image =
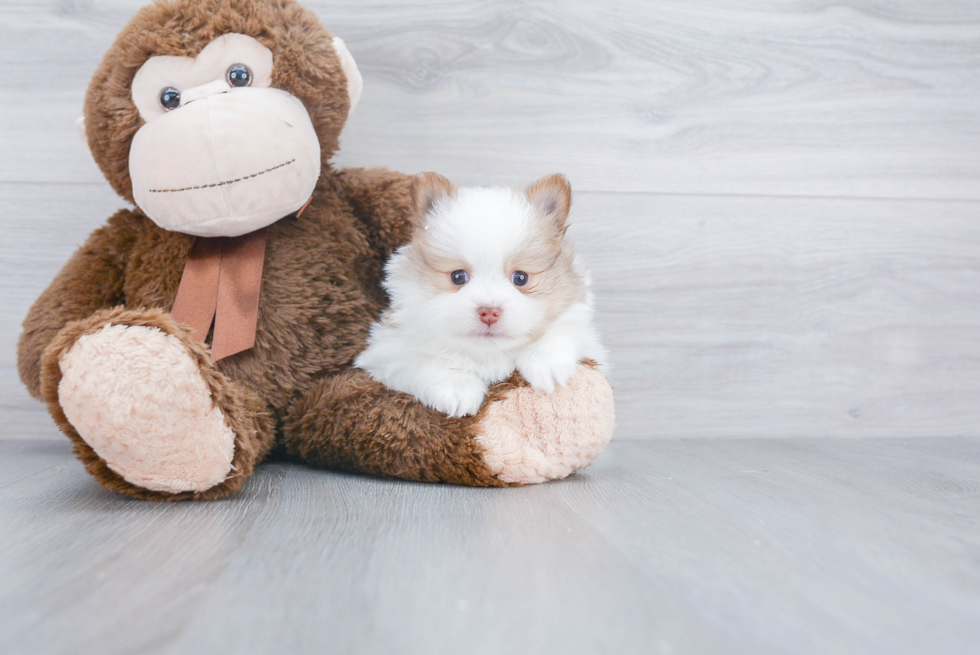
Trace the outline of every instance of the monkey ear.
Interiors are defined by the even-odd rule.
[[[85,116],[83,115],[77,118],[75,122],[75,126],[82,141],[85,145],[87,150],[91,153],[91,150],[87,138],[85,124]]]
[[[422,223],[425,217],[437,202],[451,194],[453,190],[452,184],[444,177],[433,172],[424,172],[416,175],[412,183],[411,192],[412,202],[416,212],[416,220]]]
[[[566,178],[561,174],[553,174],[540,179],[527,188],[525,192],[527,197],[535,208],[548,220],[552,222],[558,230],[564,230],[566,221],[571,207],[571,188]]]
[[[347,88],[350,104],[348,116],[353,112],[360,99],[363,87],[363,80],[355,61],[342,39],[338,37],[334,37],[332,41],[332,45],[340,61],[345,76],[347,81]]]
[[[75,125],[81,140],[85,147],[87,152],[94,158],[92,154],[91,147],[88,141],[86,132],[85,121],[85,116],[83,115],[76,118]]]

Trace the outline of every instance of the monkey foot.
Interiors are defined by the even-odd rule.
[[[206,490],[219,484],[229,476],[235,451],[235,434],[226,423],[224,414],[215,404],[197,363],[177,338],[154,327],[115,324],[80,337],[58,361],[62,375],[58,388],[58,398],[66,417],[82,438],[110,468],[131,484],[147,489],[171,493]]]
[[[577,372],[566,385],[549,394],[525,385],[508,390],[503,398],[490,404],[480,424],[476,438],[485,450],[484,460],[489,468],[500,480],[511,483],[529,484],[564,478],[574,471],[587,465],[605,448],[612,435],[614,424],[614,406],[612,389],[604,376],[592,367],[580,365]]]

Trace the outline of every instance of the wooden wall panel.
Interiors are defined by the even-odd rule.
[[[596,280],[600,323],[614,355],[620,438],[684,436],[942,436],[980,433],[980,297],[980,4],[964,0],[929,6],[914,2],[755,2],[749,7],[717,2],[346,2],[306,2],[349,45],[365,76],[365,94],[345,133],[337,165],[385,165],[407,171],[434,169],[464,183],[520,183],[556,169],[568,174],[576,191],[575,229]],[[0,241],[0,405],[6,418],[3,437],[54,436],[53,426],[16,380],[13,349],[26,308],[88,232],[120,206],[86,152],[73,127],[89,77],[115,35],[141,1],[13,0],[0,3],[0,221],[6,238]]]

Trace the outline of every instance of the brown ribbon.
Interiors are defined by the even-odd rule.
[[[192,338],[205,342],[213,321],[214,329],[212,340],[211,361],[215,362],[253,347],[255,342],[258,313],[267,236],[266,227],[254,232],[236,237],[198,237],[186,262],[171,313],[177,321],[190,325],[193,329]],[[299,218],[312,201],[312,197],[292,216]]]
[[[214,325],[211,354],[213,362],[254,347],[267,234],[264,228],[239,237],[225,237],[197,238],[185,265],[172,312],[175,319],[192,327],[194,339],[205,342],[213,321]]]

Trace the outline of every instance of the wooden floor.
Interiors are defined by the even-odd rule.
[[[790,653],[975,654],[980,635],[980,441],[915,439],[707,440],[615,441],[591,468],[564,481],[520,489],[486,490],[379,480],[282,464],[265,464],[237,498],[215,503],[165,505],[128,500],[103,490],[91,480],[63,442],[0,441],[0,653],[226,653]]]
[[[144,0],[0,0],[0,569],[0,653],[653,653],[977,653],[980,626],[980,1],[762,0],[746,4],[709,0],[561,0],[306,0],[329,28],[345,40],[364,74],[365,94],[345,130],[336,165],[436,171],[465,184],[522,183],[555,170],[568,174],[575,193],[571,232],[595,281],[599,324],[611,352],[618,421],[613,444],[591,469],[563,482],[525,489],[478,490],[383,481],[277,463],[264,465],[240,496],[221,503],[167,506],[129,501],[102,491],[87,477],[41,405],[28,397],[17,377],[14,351],[23,315],[76,247],[124,203],[109,188],[74,131],[88,80],[115,36]]]

